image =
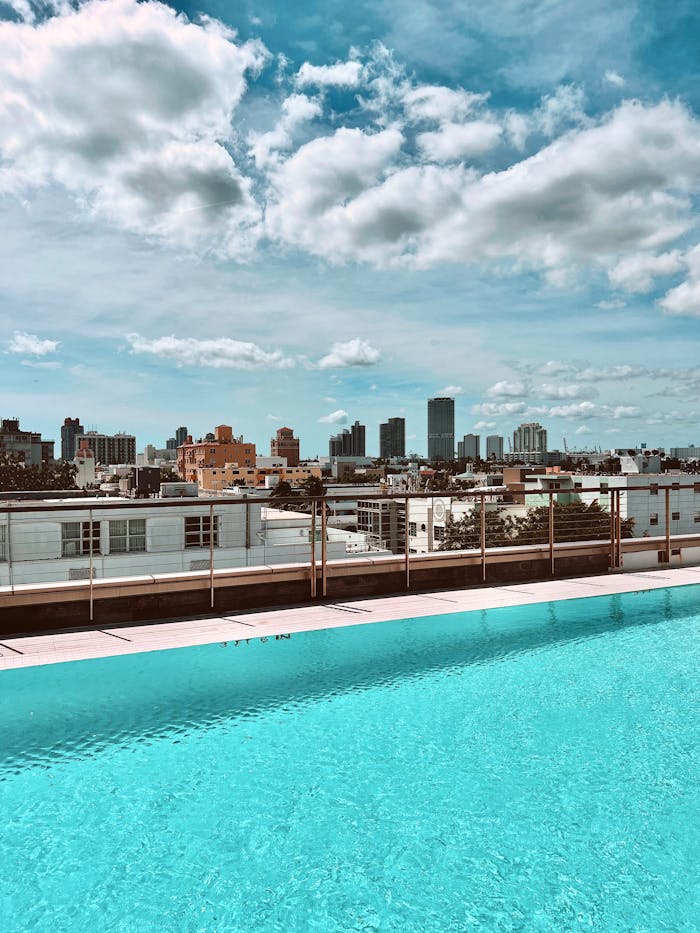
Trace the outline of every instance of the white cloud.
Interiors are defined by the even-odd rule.
[[[470,156],[482,155],[498,144],[502,133],[502,127],[497,123],[485,120],[475,120],[464,124],[448,123],[443,125],[436,131],[419,134],[417,138],[417,144],[426,159],[437,162],[457,161]]]
[[[477,430],[488,429],[496,427],[496,422],[490,421],[486,421],[482,420],[477,422],[473,426],[473,430]]]
[[[326,402],[324,403],[332,404],[337,402],[337,398],[330,396],[325,396],[327,397],[323,397],[322,401]]]
[[[321,115],[322,111],[320,103],[303,94],[295,94],[286,98],[282,104],[282,116],[273,129],[266,133],[261,134],[252,132],[249,137],[249,143],[251,152],[258,168],[265,168],[270,162],[274,161],[280,151],[288,149],[292,147],[296,133],[305,123]]]
[[[577,436],[586,435],[590,435],[592,432],[590,428],[584,425],[583,425],[576,429],[575,433]]]
[[[614,267],[609,272],[609,277],[612,283],[630,293],[647,293],[654,287],[654,278],[660,276],[666,276],[674,274],[681,270],[684,265],[682,254],[678,249],[663,254],[655,255],[647,253],[638,253],[624,258]]]
[[[37,356],[44,356],[55,351],[60,343],[49,339],[42,339],[37,335],[19,331],[14,331],[13,337],[9,343],[7,352],[14,354],[30,355]]]
[[[524,402],[492,403],[487,402],[472,406],[472,413],[479,414],[489,417],[501,417],[507,415],[523,414],[526,410],[526,406]]]
[[[340,87],[353,88],[359,85],[362,73],[362,65],[356,61],[348,61],[330,65],[314,66],[307,62],[303,63],[297,74],[295,80],[298,87],[305,87],[310,85],[324,87]]]
[[[463,387],[458,385],[448,385],[441,389],[437,393],[437,397],[447,397],[458,396],[464,393]]]
[[[531,389],[531,396],[546,399],[565,399],[588,398],[594,397],[598,394],[597,390],[589,386],[583,386],[576,384],[567,384],[559,385],[547,383],[535,386]]]
[[[133,354],[150,354],[163,359],[175,360],[179,365],[219,368],[231,368],[249,370],[261,368],[284,369],[295,365],[294,359],[286,356],[280,351],[265,351],[254,343],[239,341],[224,337],[215,339],[178,338],[174,336],[166,336],[150,340],[137,334],[128,334],[127,338]]]
[[[617,310],[626,307],[626,301],[619,299],[608,299],[599,301],[596,305],[597,308],[601,310]]]
[[[601,412],[604,416],[611,417],[615,420],[630,418],[636,418],[642,416],[642,409],[636,406],[615,405],[613,406],[603,406]]]
[[[44,361],[22,360],[21,365],[37,369],[54,370],[61,368],[61,363],[57,361]]]
[[[346,342],[334,343],[329,353],[318,361],[317,366],[321,369],[337,368],[366,367],[374,365],[380,361],[381,353],[367,342],[358,337]]]
[[[586,122],[584,107],[584,96],[582,88],[572,85],[559,85],[553,94],[544,96],[533,115],[532,121],[534,128],[551,137],[561,130],[565,126]]]
[[[339,409],[327,415],[319,417],[318,422],[326,424],[335,424],[346,423],[348,418],[348,412],[343,409]]]
[[[550,407],[546,414],[549,417],[574,418],[589,418],[594,417],[597,413],[596,407],[592,402],[586,401],[578,403],[573,403],[569,405]]]
[[[488,389],[486,393],[488,397],[492,398],[509,397],[520,397],[528,394],[527,388],[524,383],[520,382],[499,381]]]
[[[489,95],[468,92],[461,88],[451,88],[440,85],[421,85],[417,87],[404,89],[402,100],[407,118],[413,122],[426,121],[431,121],[443,123],[464,119],[477,107],[486,101]]]
[[[607,70],[604,75],[604,78],[606,82],[616,87],[624,87],[626,83],[625,78],[617,72],[613,70]]]
[[[351,233],[344,219],[344,203],[352,204],[361,193],[374,186],[399,151],[404,138],[397,129],[389,129],[376,133],[366,133],[359,129],[341,128],[331,135],[313,140],[300,147],[293,155],[274,169],[270,175],[272,187],[267,213],[267,225],[271,234],[291,244],[303,246],[312,252],[338,261],[357,252],[364,252],[358,244],[346,243]],[[376,248],[367,249],[367,259],[376,254]],[[382,230],[380,240],[386,235]]]
[[[665,313],[672,315],[687,315],[700,317],[700,244],[691,249],[686,253],[685,260],[688,270],[688,278],[679,285],[671,289],[660,299],[659,304]]]
[[[273,422],[277,422],[281,423],[285,420],[279,416],[269,413],[266,415],[266,419]]]
[[[233,139],[232,116],[246,88],[245,74],[260,67],[266,53],[258,42],[237,44],[233,32],[209,17],[194,25],[162,3],[131,0],[93,0],[74,8],[62,4],[58,14],[34,24],[0,22],[0,82],[4,92],[0,100],[0,154],[6,163],[0,177],[0,191],[18,191],[58,182],[82,203],[127,230],[170,240],[186,246],[202,245],[234,256],[245,252],[256,239],[259,213],[248,182],[236,167],[225,145]]]

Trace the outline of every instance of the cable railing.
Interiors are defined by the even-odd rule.
[[[657,548],[659,564],[672,561],[674,540],[686,539],[686,547],[700,546],[700,483],[672,482],[666,484],[593,486],[561,489],[514,489],[483,487],[461,490],[333,495],[331,487],[323,497],[285,498],[253,494],[234,497],[130,500],[114,499],[0,502],[0,595],[6,596],[25,586],[58,585],[88,587],[91,611],[95,581],[115,579],[209,577],[212,608],[215,601],[216,572],[280,566],[301,567],[308,576],[310,598],[327,596],[329,564],[376,559],[403,577],[406,590],[411,586],[411,566],[425,567],[431,558],[481,565],[481,582],[487,582],[489,565],[504,561],[502,550],[507,548],[529,560],[548,560],[552,576],[568,548],[588,544],[607,557],[607,567],[620,569],[632,541],[640,551]],[[357,503],[356,521],[335,525],[330,514],[342,502]]]

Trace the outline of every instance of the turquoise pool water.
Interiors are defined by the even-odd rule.
[[[324,931],[697,931],[700,914],[698,839],[698,678],[700,586],[420,619],[294,635],[288,640],[217,645],[0,673],[0,930],[9,931]]]

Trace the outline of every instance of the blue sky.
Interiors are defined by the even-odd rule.
[[[506,0],[496,5],[450,0],[385,0],[291,4],[264,2],[185,4],[176,7],[122,0],[83,3],[0,0],[0,266],[0,395],[3,414],[54,437],[66,415],[105,431],[133,431],[139,442],[161,444],[182,423],[198,435],[224,421],[266,450],[268,439],[283,422],[296,428],[305,456],[326,453],[328,435],[357,418],[367,424],[368,450],[376,453],[379,421],[405,415],[409,448],[425,452],[426,398],[441,393],[456,394],[456,433],[509,434],[521,420],[538,420],[548,427],[551,445],[698,444],[700,291],[697,200],[700,177],[700,86],[696,61],[700,14],[693,3]]]

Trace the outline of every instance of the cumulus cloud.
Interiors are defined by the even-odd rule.
[[[587,425],[582,425],[576,429],[575,434],[578,436],[584,435],[588,435],[592,433],[591,429]]]
[[[42,339],[37,335],[19,331],[14,331],[13,336],[8,345],[7,353],[35,356],[44,356],[55,351],[60,343],[49,339]]]
[[[237,43],[231,30],[209,17],[194,25],[162,3],[131,0],[92,0],[73,9],[67,3],[56,15],[35,24],[0,22],[0,83],[5,91],[0,99],[0,151],[5,163],[0,174],[0,191],[17,191],[54,182],[60,184],[82,202],[124,228],[142,234],[162,237],[190,246],[204,242],[230,255],[244,252],[254,241],[260,214],[248,182],[235,165],[226,146],[232,139],[231,117],[246,88],[245,74],[258,69],[266,57],[259,42]]]
[[[534,386],[531,390],[531,394],[536,397],[544,399],[565,399],[588,398],[594,397],[598,394],[597,390],[589,386],[583,386],[576,384],[562,384],[560,385],[547,383]]]
[[[405,86],[402,95],[402,101],[407,118],[413,122],[428,121],[446,123],[465,119],[477,107],[485,102],[489,95],[469,92],[461,88],[451,88],[440,85],[422,85],[415,87]]]
[[[487,417],[499,417],[507,415],[523,414],[526,410],[526,405],[522,402],[515,402],[495,403],[487,402],[472,406],[472,413],[476,414],[480,414]]]
[[[477,430],[488,429],[496,427],[496,422],[482,420],[477,422],[473,426],[473,430]]]
[[[464,124],[448,123],[443,125],[436,131],[419,134],[417,138],[417,145],[426,159],[437,162],[457,161],[467,157],[482,155],[499,143],[503,128],[497,123],[485,120],[475,120]]]
[[[521,382],[517,382],[499,381],[488,389],[486,395],[491,398],[508,397],[518,397],[527,395],[527,388],[525,384]]]
[[[275,159],[280,151],[288,149],[293,145],[296,133],[306,123],[321,115],[322,109],[320,103],[303,94],[295,94],[286,98],[282,104],[282,116],[273,129],[269,132],[260,134],[253,132],[249,135],[250,150],[258,168],[264,169],[271,162]]]
[[[448,385],[438,391],[437,394],[438,397],[448,397],[457,396],[463,394],[463,387],[458,385]]]
[[[623,259],[609,271],[609,277],[612,283],[630,293],[647,293],[654,287],[654,277],[672,275],[678,272],[684,267],[683,258],[680,250],[674,250],[663,254],[655,255],[647,253],[634,254]]]
[[[700,246],[695,246],[685,255],[685,262],[688,268],[688,278],[679,285],[671,289],[660,299],[659,304],[665,313],[672,315],[687,315],[700,317]]]
[[[659,249],[689,230],[693,222],[689,197],[700,182],[700,124],[682,104],[668,101],[652,106],[626,101],[597,125],[588,125],[568,132],[536,153],[504,170],[481,175],[465,165],[396,165],[404,136],[396,127],[376,133],[344,128],[301,147],[273,173],[269,226],[270,233],[336,262],[361,259],[380,264],[401,263],[424,268],[443,262],[464,263],[505,259],[543,271],[551,281],[558,284],[584,266],[615,267],[626,254],[658,254]]]
[[[326,424],[335,424],[346,423],[348,419],[348,413],[343,409],[339,409],[324,416],[319,417],[318,422]]]
[[[294,359],[284,355],[281,351],[265,351],[255,344],[223,337],[214,339],[178,338],[174,336],[166,336],[150,340],[137,334],[128,334],[127,338],[133,354],[147,354],[174,361],[180,365],[250,370],[262,368],[283,369],[296,365]]]
[[[359,367],[369,367],[379,362],[381,354],[367,342],[357,337],[349,341],[333,344],[329,353],[318,361],[317,366],[321,369]]]
[[[625,78],[617,72],[613,70],[607,70],[604,75],[604,78],[606,82],[616,87],[624,87],[626,83]]]
[[[297,86],[302,87],[310,86],[355,88],[359,85],[362,73],[362,64],[356,61],[348,61],[330,65],[314,66],[307,62],[303,63],[295,78]]]
[[[589,418],[594,417],[597,413],[596,405],[588,401],[560,406],[553,406],[544,412],[549,417],[574,418]]]

